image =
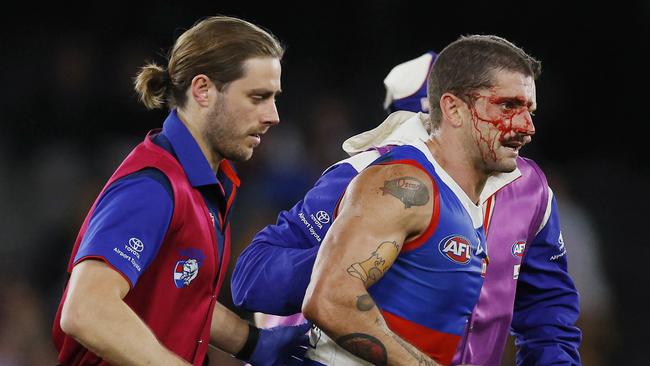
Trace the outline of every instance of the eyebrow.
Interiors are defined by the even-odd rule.
[[[533,101],[527,101],[522,97],[517,96],[515,97],[496,97],[494,103],[511,102],[519,106],[525,106],[529,108],[533,110],[537,109],[533,106]]]
[[[250,92],[250,94],[258,94],[267,96],[273,95],[277,96],[281,94],[282,92],[282,90],[280,89],[276,91],[272,91],[268,89],[252,89]]]

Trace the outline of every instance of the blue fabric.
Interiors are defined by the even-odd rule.
[[[221,227],[219,220],[220,216],[224,218],[224,222],[228,222],[230,212],[226,212],[227,201],[233,191],[233,184],[221,170],[215,175],[198,144],[185,125],[178,116],[176,108],[170,112],[163,125],[162,132],[154,140],[157,144],[173,154],[181,164],[192,186],[198,188],[210,213],[214,219],[215,231],[217,239],[219,258],[219,263],[222,263],[223,251],[225,239],[225,227]]]
[[[162,132],[169,140],[177,158],[187,175],[190,182],[194,187],[212,184],[217,184],[217,179],[199,146],[187,128],[179,118],[175,109],[170,112],[164,123]]]
[[[389,270],[385,272],[381,280],[367,290],[380,309],[401,318],[447,335],[460,336],[464,333],[467,320],[477,302],[483,281],[482,273],[482,263],[487,257],[483,227],[478,223],[479,227],[475,228],[471,217],[458,197],[441,179],[433,166],[421,151],[409,144],[393,148],[370,165],[407,161],[417,162],[433,179],[439,195],[431,196],[432,201],[436,200],[439,207],[439,217],[434,231],[426,236],[419,237],[418,241],[422,243],[417,248],[409,249],[406,243]]]
[[[525,254],[518,281],[512,325],[512,331],[516,338],[515,343],[518,348],[517,359],[517,366],[534,365],[581,365],[578,349],[581,339],[581,331],[574,326],[579,314],[579,300],[577,291],[568,273],[566,252],[560,231],[560,220],[555,199],[553,199],[551,215],[546,225],[537,235]]]
[[[252,242],[239,257],[233,273],[231,288],[235,304],[248,310],[280,315],[289,315],[300,312],[305,290],[309,282],[318,247],[330,225],[336,205],[347,186],[357,172],[351,165],[344,163],[335,166],[324,174],[306,196],[289,211],[280,213],[277,223],[266,227],[256,235]],[[415,156],[419,159],[426,159],[414,147],[398,147],[378,159],[376,163],[394,159],[393,155],[397,150],[404,151],[405,156]],[[481,282],[480,273],[480,258],[473,258],[472,264],[467,269],[477,281]],[[472,295],[456,303],[474,303],[481,283],[472,286]],[[327,213],[331,220],[327,223],[318,222],[317,218],[321,212]],[[464,235],[471,238],[477,235],[483,240],[482,230],[476,231],[471,227],[470,233]],[[283,288],[282,297],[270,292],[267,288]],[[419,258],[418,253],[402,254],[410,258]],[[443,258],[440,264],[450,266],[454,264]],[[451,200],[455,199],[450,192],[445,191],[445,195]],[[465,212],[458,203],[458,212]],[[376,286],[372,291],[381,291],[380,287]],[[440,318],[440,322],[444,324],[450,323]],[[382,282],[389,282],[386,276]],[[470,221],[469,216],[463,218]],[[393,272],[400,272],[396,268]],[[447,276],[441,272],[440,276]]]
[[[173,199],[169,181],[159,170],[147,169],[122,178],[115,182],[104,192],[97,205],[89,222],[88,228],[83,238],[78,252],[74,259],[75,263],[86,257],[101,257],[129,279],[131,287],[135,285],[139,277],[152,261],[158,251],[170,222],[173,210]]]
[[[325,172],[310,191],[291,210],[280,212],[276,224],[267,226],[256,235],[249,246],[241,253],[233,270],[231,287],[234,304],[250,311],[258,311],[279,315],[290,315],[300,312],[305,290],[309,282],[319,245],[331,224],[336,204],[350,182],[358,173],[350,164],[344,163],[335,166]],[[268,288],[283,288],[283,295],[279,296]],[[324,219],[323,213],[328,215],[329,221]]]
[[[249,360],[245,360],[254,365],[265,366],[284,365],[291,360],[298,358],[302,358],[309,344],[309,338],[306,333],[311,327],[311,323],[307,322],[302,324],[294,326],[281,326],[268,329],[260,329],[260,335],[256,346]]]
[[[102,195],[90,219],[88,229],[85,234],[75,259],[75,263],[84,258],[91,257],[101,257],[127,278],[131,286],[135,285],[139,277],[152,261],[161,245],[170,223],[174,204],[172,188],[170,183],[163,173],[155,169],[146,169],[114,181]],[[173,109],[164,122],[162,132],[153,137],[153,141],[171,154],[180,162],[192,185],[199,189],[214,220],[220,264],[223,254],[225,228],[221,228],[218,216],[224,216],[227,199],[233,191],[233,185],[224,174],[220,174],[218,180],[194,138]],[[143,244],[141,252],[137,252],[141,247],[138,242]]]

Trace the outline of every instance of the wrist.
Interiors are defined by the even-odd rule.
[[[236,358],[244,361],[249,360],[253,353],[257,345],[259,338],[260,333],[260,329],[249,323],[248,325],[249,329],[248,335],[246,340],[243,346],[240,351],[233,355]]]

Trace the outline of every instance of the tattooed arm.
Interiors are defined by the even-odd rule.
[[[341,346],[358,357],[378,365],[437,365],[433,361],[414,347],[401,339],[388,328],[379,310],[366,289],[379,280],[395,261],[405,241],[412,240],[424,232],[430,222],[433,204],[431,180],[426,173],[410,165],[372,166],[358,175],[350,184],[340,203],[338,216],[327,234],[319,251],[303,305],[303,313]]]

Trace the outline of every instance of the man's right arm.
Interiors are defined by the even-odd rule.
[[[62,330],[92,352],[114,364],[125,365],[188,365],[184,361],[166,349],[147,326],[123,300],[131,288],[137,284],[139,278],[156,256],[170,222],[173,210],[173,194],[167,178],[160,172],[154,169],[146,169],[116,181],[102,194],[92,214],[78,250],[73,259],[74,265],[68,285],[62,310],[60,325]],[[122,254],[132,248],[130,242],[140,243],[139,256],[126,257]]]
[[[312,321],[340,346],[361,359],[380,365],[437,365],[432,359],[402,339],[388,328],[379,308],[366,289],[382,278],[397,258],[405,241],[410,241],[422,234],[430,223],[433,204],[432,183],[428,175],[419,169],[409,165],[371,166],[356,177],[350,185],[341,202],[337,218],[321,246],[303,305],[303,312],[306,318]]]
[[[61,329],[88,349],[112,364],[121,365],[192,365],[165,348],[146,325],[126,304],[123,300],[130,288],[128,281],[106,263],[98,260],[85,260],[74,267],[70,279],[61,319]]]

